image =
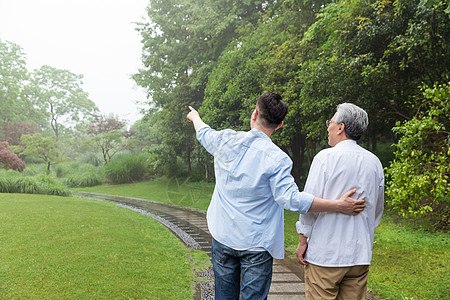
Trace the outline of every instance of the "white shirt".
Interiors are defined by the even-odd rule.
[[[316,155],[311,166],[304,190],[318,197],[329,199],[339,199],[342,194],[352,188],[358,189],[351,197],[357,199],[365,199],[366,207],[364,211],[355,216],[338,213],[309,213],[300,216],[296,231],[309,238],[305,260],[313,264],[326,267],[342,267],[360,265],[370,265],[372,254],[372,248],[374,237],[374,231],[381,221],[383,211],[384,193],[384,178],[382,164],[375,155],[361,147],[353,140],[344,140],[334,147],[323,150]]]
[[[284,208],[300,213],[307,213],[314,199],[313,195],[299,191],[291,174],[292,162],[286,153],[276,146],[266,134],[256,129],[246,132],[237,132],[229,129],[220,131],[213,130],[205,124],[197,129],[197,138],[207,151],[214,156],[216,183],[210,204],[207,211],[207,222],[210,233],[218,242],[236,250],[257,250],[265,249],[275,258],[280,259],[284,257]]]

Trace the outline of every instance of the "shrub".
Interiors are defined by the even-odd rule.
[[[416,117],[394,127],[393,131],[401,135],[396,147],[395,158],[391,163],[386,173],[388,177],[386,193],[391,199],[387,203],[403,216],[416,218],[425,217],[433,221],[436,228],[448,230],[449,222],[449,195],[450,189],[448,183],[450,171],[450,140],[448,128],[450,127],[450,84],[428,88],[424,88],[424,98],[421,108]]]
[[[92,171],[86,171],[81,173],[72,175],[67,177],[65,181],[65,184],[69,187],[87,187],[94,186],[102,184],[102,176],[98,173],[100,172]]]
[[[105,175],[108,180],[115,184],[130,183],[130,182],[139,181],[144,179],[148,172],[147,154],[128,154],[115,158],[105,165]]]
[[[25,164],[17,155],[18,154],[13,153],[10,148],[8,142],[0,142],[0,163],[2,167],[8,170],[8,169],[12,169],[21,172],[25,169],[26,165]]]
[[[84,163],[90,164],[97,167],[103,165],[103,159],[102,155],[98,153],[88,152],[81,157],[81,161]]]
[[[70,195],[70,191],[63,185],[59,183],[56,179],[46,174],[42,174],[35,176],[25,176],[25,175],[10,171],[2,171],[0,174],[0,192],[5,193],[17,193],[40,194],[57,195],[62,196],[66,196]]]

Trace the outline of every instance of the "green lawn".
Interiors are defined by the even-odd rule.
[[[449,234],[439,233],[431,233],[413,229],[411,227],[395,223],[389,215],[385,214],[380,225],[375,231],[375,238],[372,263],[369,274],[368,288],[376,294],[387,299],[450,299],[450,255]],[[285,243],[289,252],[294,253],[298,243],[298,237],[295,227],[295,223],[298,219],[298,214],[291,212],[285,212]]]
[[[181,179],[183,180],[162,178],[153,181],[141,182],[132,184],[112,185],[105,185],[73,189],[76,190],[132,197],[140,198],[194,208],[205,211],[209,204],[214,187],[214,183],[198,182],[189,182],[189,180]]]
[[[391,217],[385,216],[382,221],[381,226],[376,229],[373,259],[369,277],[369,290],[387,299],[450,299],[450,263],[449,233],[431,233],[413,229],[409,226],[405,226],[395,223]],[[155,181],[116,186],[107,185],[81,189],[87,191],[135,197],[176,204],[206,210],[215,184],[209,183],[191,183],[187,181],[160,179]],[[294,253],[298,242],[298,236],[295,229],[295,223],[298,219],[298,214],[286,210],[285,217],[285,243],[288,251]]]
[[[0,194],[0,258],[0,294],[2,299],[189,299],[193,297],[193,286],[194,276],[190,263],[190,253],[170,231],[151,218],[107,202],[74,197],[15,194]]]

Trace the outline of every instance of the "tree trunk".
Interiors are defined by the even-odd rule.
[[[300,183],[301,176],[305,174],[305,172],[303,169],[303,165],[305,153],[305,144],[306,146],[305,136],[299,133],[297,133],[294,138],[290,146],[289,147],[291,151],[290,151],[292,155],[291,158],[293,162],[292,174],[295,180],[297,184],[298,186],[301,182]]]
[[[188,146],[187,153],[187,160],[188,172],[189,174],[192,170],[191,161],[191,151],[189,147]]]

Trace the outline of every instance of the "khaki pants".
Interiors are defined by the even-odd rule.
[[[347,300],[366,300],[367,281],[369,270],[369,265],[354,266],[348,267],[323,267],[315,265],[309,263],[305,268],[305,284],[306,300],[326,300],[330,299]]]

